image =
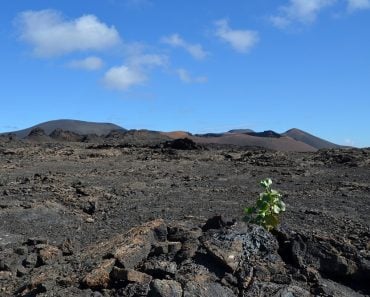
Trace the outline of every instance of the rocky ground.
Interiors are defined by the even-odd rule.
[[[171,143],[134,146],[116,141],[110,143],[34,142],[12,140],[7,137],[0,138],[0,296],[208,296],[370,296],[370,149],[326,150],[310,153],[279,152],[226,146],[201,147],[187,143]],[[253,205],[261,189],[258,182],[267,177],[273,178],[273,188],[280,190],[287,205],[281,226],[271,234],[260,227],[243,224],[243,207]]]

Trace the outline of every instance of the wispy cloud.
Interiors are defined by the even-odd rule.
[[[355,142],[350,138],[348,138],[344,140],[344,144],[348,146],[355,146]]]
[[[161,40],[164,43],[169,45],[173,47],[177,47],[182,48],[186,51],[192,56],[196,59],[200,60],[204,59],[210,54],[206,52],[200,44],[193,44],[186,41],[178,34],[174,34],[172,35],[163,37]]]
[[[237,30],[230,28],[228,20],[222,19],[215,22],[216,28],[215,35],[221,40],[229,44],[232,48],[238,52],[243,53],[248,53],[259,41],[259,35],[257,31],[247,30]]]
[[[16,20],[20,33],[20,38],[31,45],[35,54],[40,57],[49,57],[58,56],[76,51],[97,50],[102,50],[113,46],[121,40],[118,32],[113,26],[109,26],[102,22],[95,15],[85,15],[73,20],[65,20],[61,14],[54,10],[42,10],[40,11],[26,11],[19,14]]]
[[[322,11],[323,10],[335,4],[338,0],[289,0],[288,4],[279,8],[279,12],[275,15],[271,16],[270,19],[273,25],[279,28],[284,28],[290,25],[295,22],[303,24],[309,24],[314,22]]]
[[[168,59],[166,55],[150,54],[144,54],[140,52],[135,52],[137,53],[133,53],[127,58],[126,63],[120,66],[116,66],[109,69],[105,74],[103,78],[103,83],[107,88],[112,89],[118,90],[125,91],[129,89],[134,86],[143,85],[147,81],[149,76],[149,72],[154,68],[160,67],[164,67],[168,64]]]
[[[80,69],[91,71],[97,70],[103,67],[104,63],[103,62],[99,57],[91,56],[84,59],[78,60],[74,60],[70,61],[67,65],[67,67],[71,68]]]
[[[370,0],[347,0],[348,2],[348,11],[352,12],[361,10],[365,10],[370,9]]]
[[[105,74],[103,81],[106,87],[111,89],[122,90],[126,90],[135,85],[140,85],[144,83],[147,79],[146,75],[137,69],[128,67],[129,66],[121,65],[123,66],[114,67],[110,68]]]
[[[154,54],[136,54],[128,58],[128,62],[131,66],[136,67],[161,67],[167,65],[168,61],[168,57],[166,55]]]
[[[182,68],[181,68],[176,71],[181,81],[185,83],[206,83],[208,80],[209,79],[205,76],[193,76],[186,70]]]

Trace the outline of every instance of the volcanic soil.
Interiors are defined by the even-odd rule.
[[[307,153],[274,151],[228,146],[179,147],[168,145],[139,146],[65,142],[39,143],[13,140],[3,137],[0,142],[0,296],[286,296],[370,296],[370,149],[322,150]],[[258,182],[267,177],[273,180],[273,188],[279,190],[287,207],[279,228],[272,235],[260,228],[242,224],[243,208],[254,204],[261,190]],[[274,260],[268,261],[264,258],[249,267],[247,276],[237,264],[231,264],[219,254],[214,240],[233,235],[243,239],[249,231],[268,241]],[[120,256],[128,245],[135,245],[135,234],[157,234],[145,241],[150,247],[147,252],[140,251],[141,258],[127,264]],[[149,269],[157,258],[172,264],[171,268]],[[186,254],[186,242],[193,242],[193,252]],[[217,269],[205,265],[213,260],[221,265]],[[127,233],[131,228],[139,226],[145,231]],[[208,281],[193,273],[204,270]],[[252,260],[240,254],[244,267]],[[164,248],[158,249],[158,242],[171,242]],[[169,247],[177,246],[174,242],[180,243],[171,256]],[[175,236],[179,230],[185,230],[187,235]],[[106,271],[101,278],[93,278],[102,270]],[[193,265],[192,272],[186,272],[186,265]],[[205,228],[207,219],[219,215],[223,216],[212,219]],[[123,242],[125,237],[133,239],[131,243]],[[160,224],[163,236],[157,237]],[[111,250],[121,246],[120,252]],[[271,268],[269,262],[278,264]]]

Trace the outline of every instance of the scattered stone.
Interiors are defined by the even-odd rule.
[[[177,139],[170,141],[165,142],[163,145],[164,148],[169,148],[179,150],[196,150],[202,148],[198,145],[192,140],[188,138],[180,138],[182,139]]]
[[[19,252],[12,248],[0,250],[0,279],[19,287],[5,289],[16,293],[20,296],[54,296],[58,291],[68,296],[122,296],[163,297],[177,296],[186,297],[229,297],[244,296],[283,297],[310,296],[310,291],[316,295],[329,296],[357,297],[368,292],[367,278],[370,272],[370,261],[356,252],[355,247],[348,241],[339,242],[330,237],[308,236],[296,232],[274,231],[275,236],[261,227],[240,222],[231,224],[223,223],[223,218],[217,217],[207,221],[202,229],[190,221],[172,222],[169,227],[161,220],[156,220],[134,228],[107,241],[97,243],[81,251],[69,252],[73,249],[71,240],[66,240],[58,247],[48,244],[45,240],[38,238],[29,239]],[[329,281],[321,276],[329,276],[329,266],[331,270],[330,275],[339,282]]]
[[[60,247],[60,249],[62,252],[64,256],[69,256],[73,254],[74,252],[74,247],[71,239],[67,238],[67,239],[63,241]]]
[[[176,253],[180,251],[182,247],[182,243],[180,242],[168,242],[168,253],[172,255],[176,255]]]
[[[85,286],[89,288],[96,289],[103,288],[107,288],[109,284],[110,280],[110,273],[115,263],[115,259],[107,259],[102,262],[99,266],[89,273],[83,278],[82,283]]]
[[[58,260],[62,255],[62,251],[58,248],[54,246],[47,246],[45,247],[39,251],[39,258],[41,265],[48,265],[52,264]]]
[[[177,271],[177,264],[174,262],[165,261],[156,259],[150,260],[143,265],[143,270],[156,278],[165,278],[169,276],[174,277]]]
[[[21,255],[27,255],[28,253],[28,248],[25,246],[20,246],[22,247],[17,247],[14,251],[16,254]]]
[[[207,282],[191,281],[186,284],[184,288],[184,292],[183,297],[192,297],[196,296],[205,297],[236,297],[236,296],[233,292],[233,291],[228,288],[222,286],[218,283],[212,282]]]
[[[4,259],[0,259],[0,271],[10,271],[11,269],[11,263],[9,263],[9,261]]]
[[[13,272],[7,271],[0,271],[0,280],[6,280],[11,279],[13,274],[11,273]]]
[[[113,267],[111,274],[111,277],[116,280],[124,280],[130,282],[138,283],[143,284],[148,284],[152,281],[152,276],[132,269],[122,269],[117,267]]]
[[[234,224],[235,224],[235,220],[230,220],[226,219],[222,216],[218,215],[220,216],[215,216],[207,220],[207,221],[203,227],[202,228],[202,229],[204,232],[209,230],[212,229],[219,229],[224,227],[231,226]]]
[[[168,243],[164,242],[160,242],[160,243],[154,245],[153,248],[153,253],[158,256],[158,255],[167,254],[168,254]]]
[[[97,208],[97,202],[95,201],[87,201],[84,207],[83,206],[83,211],[88,214],[91,215],[92,215],[96,212]]]
[[[130,269],[134,268],[148,256],[151,250],[152,245],[156,242],[155,236],[156,230],[161,229],[164,223],[163,220],[157,220],[134,230],[131,235],[133,240],[126,245],[124,245],[116,249],[114,256],[123,267],[127,269]]]
[[[33,254],[29,254],[25,260],[24,259],[23,263],[26,268],[32,268],[36,266],[38,258],[38,255],[35,253],[31,253]]]
[[[88,223],[94,223],[95,221],[93,218],[89,217],[86,219],[87,224]]]
[[[16,271],[16,275],[19,277],[21,277],[27,274],[28,272],[28,271],[24,266],[20,265],[18,267],[17,265]]]
[[[150,293],[152,297],[181,297],[183,296],[183,292],[181,284],[175,281],[171,280],[165,280],[155,279],[152,283],[152,289]]]
[[[48,243],[47,239],[40,237],[32,237],[27,240],[27,245],[35,246],[39,244],[46,244]]]

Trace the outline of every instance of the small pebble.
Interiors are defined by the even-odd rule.
[[[94,221],[94,219],[92,218],[87,218],[86,221],[88,223],[93,223]]]

